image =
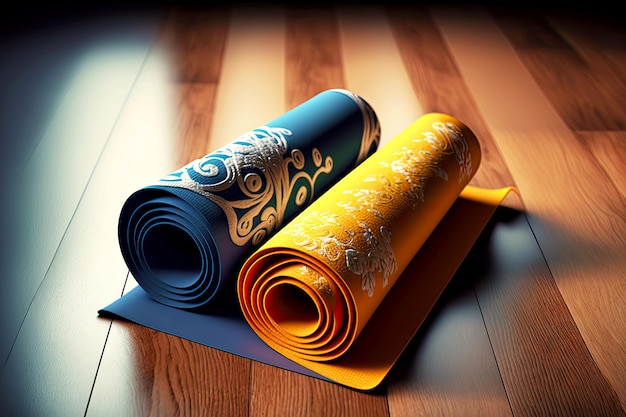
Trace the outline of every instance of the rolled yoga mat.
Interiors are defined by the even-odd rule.
[[[219,298],[220,291],[228,286],[235,301],[235,278],[246,257],[285,223],[376,150],[380,140],[380,126],[375,113],[364,99],[346,90],[334,89],[324,91],[268,123],[241,136],[228,145],[186,165],[179,170],[133,193],[124,204],[120,215],[118,233],[122,255],[132,275],[149,296],[163,305],[192,310],[204,309],[217,299],[231,299],[228,295]]]
[[[423,116],[356,168],[305,209],[249,257],[239,273],[237,292],[244,317],[254,331],[269,347],[298,364],[332,381],[358,389],[369,390],[380,384],[402,352],[467,254],[500,203],[512,188],[489,190],[467,186],[480,164],[481,152],[478,140],[468,127],[449,115],[433,113]]]

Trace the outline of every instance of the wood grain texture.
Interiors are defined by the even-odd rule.
[[[225,48],[222,64],[220,81],[216,94],[217,106],[214,110],[209,142],[205,154],[229,143],[241,135],[274,119],[285,111],[285,88],[284,84],[285,64],[285,12],[283,7],[278,6],[262,7],[253,4],[233,7],[230,14]],[[204,59],[213,60],[214,56],[208,56]]]
[[[157,45],[166,51],[170,63],[171,78],[173,82],[180,83],[216,84],[220,78],[224,48],[229,21],[230,9],[218,6],[209,7],[191,7],[177,7],[169,9],[162,26]]]
[[[383,146],[424,113],[422,107],[412,92],[410,80],[402,64],[402,59],[386,17],[384,6],[368,6],[363,7],[345,6],[337,7],[341,40],[340,46],[343,57],[343,64],[346,77],[346,88],[364,97],[375,110],[381,125],[381,137],[380,146]]]
[[[599,132],[578,132],[577,136],[586,146],[596,159],[616,189],[624,196],[626,196],[626,176],[624,172],[624,161],[626,161],[626,135],[623,131],[615,132],[610,132],[603,131]]]
[[[138,20],[122,16],[111,20],[95,19],[91,26],[69,25],[62,32],[49,34],[44,31],[31,39],[22,47],[26,50],[7,51],[6,60],[18,58],[32,47],[42,55],[33,63],[42,65],[39,75],[32,69],[15,68],[16,74],[6,74],[17,89],[13,94],[20,103],[29,99],[21,99],[19,94],[28,94],[30,84],[41,85],[30,77],[46,77],[45,71],[48,67],[55,68],[55,64],[46,62],[66,58],[66,75],[56,95],[45,100],[55,102],[47,119],[40,120],[38,129],[28,129],[34,137],[19,137],[24,127],[12,129],[11,125],[28,125],[33,114],[29,111],[14,116],[5,125],[7,130],[1,139],[3,167],[1,184],[3,192],[1,254],[0,271],[5,279],[0,279],[0,292],[6,299],[0,305],[0,328],[4,332],[0,342],[0,365],[5,363],[29,306],[48,270],[85,190],[92,172],[116,122],[120,106],[127,97],[140,71],[153,38],[158,22]],[[0,108],[12,108],[10,100]]]
[[[617,82],[605,82],[608,74],[609,80],[614,79],[611,71],[595,68],[574,49],[542,17],[535,14],[527,14],[519,11],[497,10],[493,14],[499,26],[536,82],[569,127],[573,130],[622,130],[626,128],[626,116],[622,110],[626,107],[626,90]]]
[[[334,88],[346,88],[343,71],[341,50],[337,46],[340,41],[337,17],[334,8],[328,7],[303,7],[291,8],[287,11],[286,20],[286,49],[285,64],[286,104],[288,108],[294,107],[324,90]]]
[[[97,382],[108,389],[94,391],[86,416],[126,415],[149,416],[170,416],[174,415],[197,416],[239,416],[248,414],[248,383],[250,376],[250,362],[242,358],[202,346],[183,339],[129,323],[116,323],[112,328],[107,345],[107,354],[103,357]]]
[[[487,296],[481,291],[478,298],[500,367],[510,366],[508,362],[499,355],[513,355],[517,358],[524,357],[531,363],[541,357],[540,369],[566,365],[561,352],[554,357],[548,354],[539,355],[533,350],[545,341],[539,340],[533,343],[533,337],[527,337],[528,347],[508,340],[503,343],[496,337],[499,332],[508,331],[511,322],[529,323],[529,319],[524,319],[520,316],[527,308],[544,317],[550,317],[558,324],[558,328],[545,327],[544,337],[550,338],[556,334],[556,340],[569,350],[573,347],[578,350],[577,357],[585,358],[585,367],[578,363],[565,375],[577,375],[576,383],[579,385],[573,391],[582,388],[581,382],[590,377],[583,372],[592,372],[600,384],[604,381],[592,362],[585,352],[586,346],[582,340],[568,338],[556,330],[567,329],[573,336],[577,334],[576,327],[564,303],[550,304],[560,298],[556,285],[552,279],[548,268],[544,265],[541,272],[546,278],[544,283],[525,277],[523,270],[508,269],[516,282],[516,288],[526,287],[527,295],[534,294],[533,299],[547,291],[551,292],[550,296],[535,304],[517,304],[511,301],[517,297],[511,289]],[[452,103],[447,97],[470,97],[469,91],[465,94],[454,94],[439,90],[436,86],[447,85],[440,74],[456,74],[455,66],[449,61],[442,61],[441,54],[430,56],[422,61],[417,58],[426,56],[418,46],[427,45],[437,51],[445,50],[445,46],[438,36],[433,24],[424,12],[415,16],[403,9],[393,13],[392,18],[399,29],[398,38],[405,40],[405,59],[411,62],[412,74],[420,74],[414,77],[418,95],[430,98],[431,102],[443,101],[442,106],[454,110],[454,114],[462,114],[468,110],[473,111],[475,117],[469,116],[469,120],[476,120],[476,125],[484,126],[474,104]],[[541,382],[543,374],[531,375],[514,374],[515,378],[508,380],[510,372],[506,372],[504,378],[515,413],[527,413],[534,416],[537,410],[525,410],[519,406],[527,403],[536,404],[540,398],[519,398],[517,394],[525,392],[523,387],[530,387],[528,395],[542,397],[543,392],[553,392],[552,381]],[[501,159],[491,160],[489,155],[498,155],[497,150],[491,154],[487,153],[485,160],[501,172],[500,177],[509,175]],[[564,402],[557,410],[562,410],[565,416],[579,409],[581,404]],[[458,83],[454,86],[457,92],[467,91],[457,75],[453,79]],[[502,284],[496,279],[484,277],[484,281],[500,289]],[[488,143],[491,137],[484,128],[481,137],[481,144]],[[423,38],[415,39],[414,22],[419,18],[419,33]],[[500,305],[499,309],[488,308],[494,300],[508,300]],[[501,260],[501,265],[513,265],[501,255],[492,257]],[[506,320],[499,321],[506,313],[508,306],[514,306],[514,312],[509,313]],[[535,245],[532,233],[526,227],[526,238],[531,238],[531,243]],[[528,332],[527,336],[543,334],[535,330]],[[596,402],[581,398],[582,404],[592,404]],[[488,178],[492,181],[497,177],[489,172]],[[518,226],[520,236],[524,236],[524,229]],[[547,415],[552,415],[555,410],[547,410]],[[537,325],[533,325],[533,329],[544,329]],[[520,385],[511,390],[510,384]],[[479,55],[481,51],[473,50],[474,54]],[[615,407],[615,402],[606,401]],[[507,275],[499,273],[499,278]],[[583,373],[578,373],[579,366]],[[493,183],[489,186],[499,186]],[[553,375],[553,371],[546,374]]]
[[[117,103],[115,124],[108,128],[106,145],[87,175],[85,188],[57,247],[51,263],[27,308],[10,355],[4,365],[0,380],[0,407],[6,415],[27,416],[50,415],[84,415],[109,329],[109,321],[98,319],[95,307],[119,296],[128,271],[119,254],[116,232],[119,210],[129,192],[170,164],[168,142],[163,140],[171,107],[166,90],[156,89],[167,78],[159,69],[158,60],[148,59],[147,54],[159,22],[155,18],[152,35],[139,51],[142,64],[136,80]],[[81,154],[69,153],[53,163],[69,164]],[[41,261],[34,246],[31,260]],[[118,46],[123,52],[128,47],[122,38]],[[47,178],[37,177],[43,184]],[[89,79],[87,72],[81,76]],[[56,220],[62,225],[62,218]]]
[[[177,165],[182,167],[191,161],[206,156],[209,146],[212,116],[214,108],[216,94],[217,84],[213,83],[184,83],[176,85],[176,94],[178,99],[177,124],[177,132],[176,139],[178,143],[177,150],[178,156],[177,161]]]
[[[3,177],[3,191],[13,192],[26,183],[43,192],[29,197],[30,211],[3,218],[2,228],[47,213],[32,224],[19,251],[11,247],[14,238],[2,239],[3,263],[2,296],[2,340],[6,357],[0,375],[0,410],[18,416],[382,416],[626,416],[626,280],[626,179],[623,166],[626,155],[626,28],[617,18],[558,9],[428,5],[401,6],[393,4],[240,4],[165,8],[157,12],[116,13],[70,26],[49,26],[57,30],[46,43],[40,33],[0,47],[24,69],[4,63],[0,67],[4,89],[0,130],[25,142],[1,147],[16,156],[13,161],[3,154],[3,173],[13,174],[22,164],[34,175],[25,182],[13,182],[14,176]],[[95,312],[137,284],[124,265],[117,243],[116,223],[122,203],[128,194],[268,121],[320,91],[330,88],[348,88],[368,99],[380,116],[385,142],[424,112],[439,111],[459,117],[478,135],[484,156],[473,184],[487,187],[518,186],[521,197],[511,196],[495,216],[382,386],[373,392],[362,392],[249,360],[127,322],[98,318]],[[61,64],[68,56],[95,56],[96,49],[81,48],[95,39],[110,39],[102,60],[75,67]],[[35,65],[57,59],[47,82],[35,82],[42,92],[27,88],[26,78],[45,77],[46,68]],[[121,76],[98,76],[117,61]],[[88,105],[89,98],[99,97],[99,107]]]
[[[481,309],[514,415],[519,416],[564,416],[579,415],[616,416],[621,415],[622,409],[612,388],[600,372],[581,337],[530,230],[525,216],[513,213],[504,217],[489,236],[489,242],[482,257],[485,275],[476,290]]]
[[[391,416],[510,416],[512,413],[494,354],[474,288],[481,275],[475,264],[467,260],[453,278],[424,323],[392,371],[387,381],[388,401]],[[480,250],[475,249],[467,256],[470,260],[480,254]]]
[[[363,393],[328,382],[312,378],[259,363],[253,363],[253,385],[250,395],[250,414],[257,416],[281,416],[288,417],[293,415],[314,417],[321,416],[359,416],[364,415],[376,417],[389,415],[385,393]],[[256,376],[262,374],[261,379]]]
[[[170,64],[168,68],[170,79],[174,88],[177,101],[177,125],[176,129],[178,144],[176,148],[178,152],[177,166],[181,166],[206,154],[210,137],[212,116],[217,88],[220,78],[229,22],[230,10],[224,7],[198,8],[175,7],[168,10],[164,17],[159,36],[155,44]]]
[[[487,13],[466,11],[462,16],[457,12],[442,11],[440,17],[446,37],[479,108],[496,136],[502,152],[524,198],[531,226],[557,285],[596,364],[623,403],[623,371],[626,367],[624,349],[624,311],[621,296],[626,270],[623,264],[615,261],[626,253],[624,235],[624,200],[614,189],[598,188],[590,178],[602,178],[603,173],[565,124],[534,82],[532,77],[495,23],[490,23]],[[516,108],[506,106],[509,97],[516,97]],[[478,49],[484,59],[476,60],[474,54]],[[468,30],[466,21],[473,21],[472,31]]]
[[[611,90],[623,95],[626,93],[626,32],[623,17],[616,13],[587,14],[583,18],[579,15],[560,9],[543,11],[541,14],[554,29],[586,63],[594,75],[594,80],[602,85],[602,89]],[[602,126],[603,130],[609,126]]]

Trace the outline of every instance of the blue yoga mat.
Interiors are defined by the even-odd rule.
[[[234,281],[243,262],[256,248],[321,194],[376,150],[380,141],[380,125],[375,113],[364,99],[346,90],[335,89],[322,92],[273,120],[237,138],[229,144],[191,163],[132,194],[122,207],[118,231],[121,253],[131,273],[145,292],[154,300],[168,306],[190,310],[208,310],[214,305],[234,303],[236,299]]]

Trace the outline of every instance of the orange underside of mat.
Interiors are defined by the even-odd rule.
[[[265,343],[286,357],[337,383],[361,390],[371,390],[381,383],[416,332],[502,201],[513,187],[490,190],[467,185],[479,167],[481,156],[479,141],[468,127],[454,117],[432,112],[421,117],[327,191],[249,257],[240,272],[237,292],[245,319]]]

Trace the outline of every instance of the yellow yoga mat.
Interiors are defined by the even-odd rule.
[[[480,164],[481,151],[478,139],[464,123],[447,114],[431,113],[421,117],[343,178],[272,237],[246,260],[238,276],[237,293],[244,317],[256,334],[274,350],[297,363],[337,383],[361,390],[371,390],[380,384],[417,330],[497,208],[512,187],[490,190],[467,186]]]

